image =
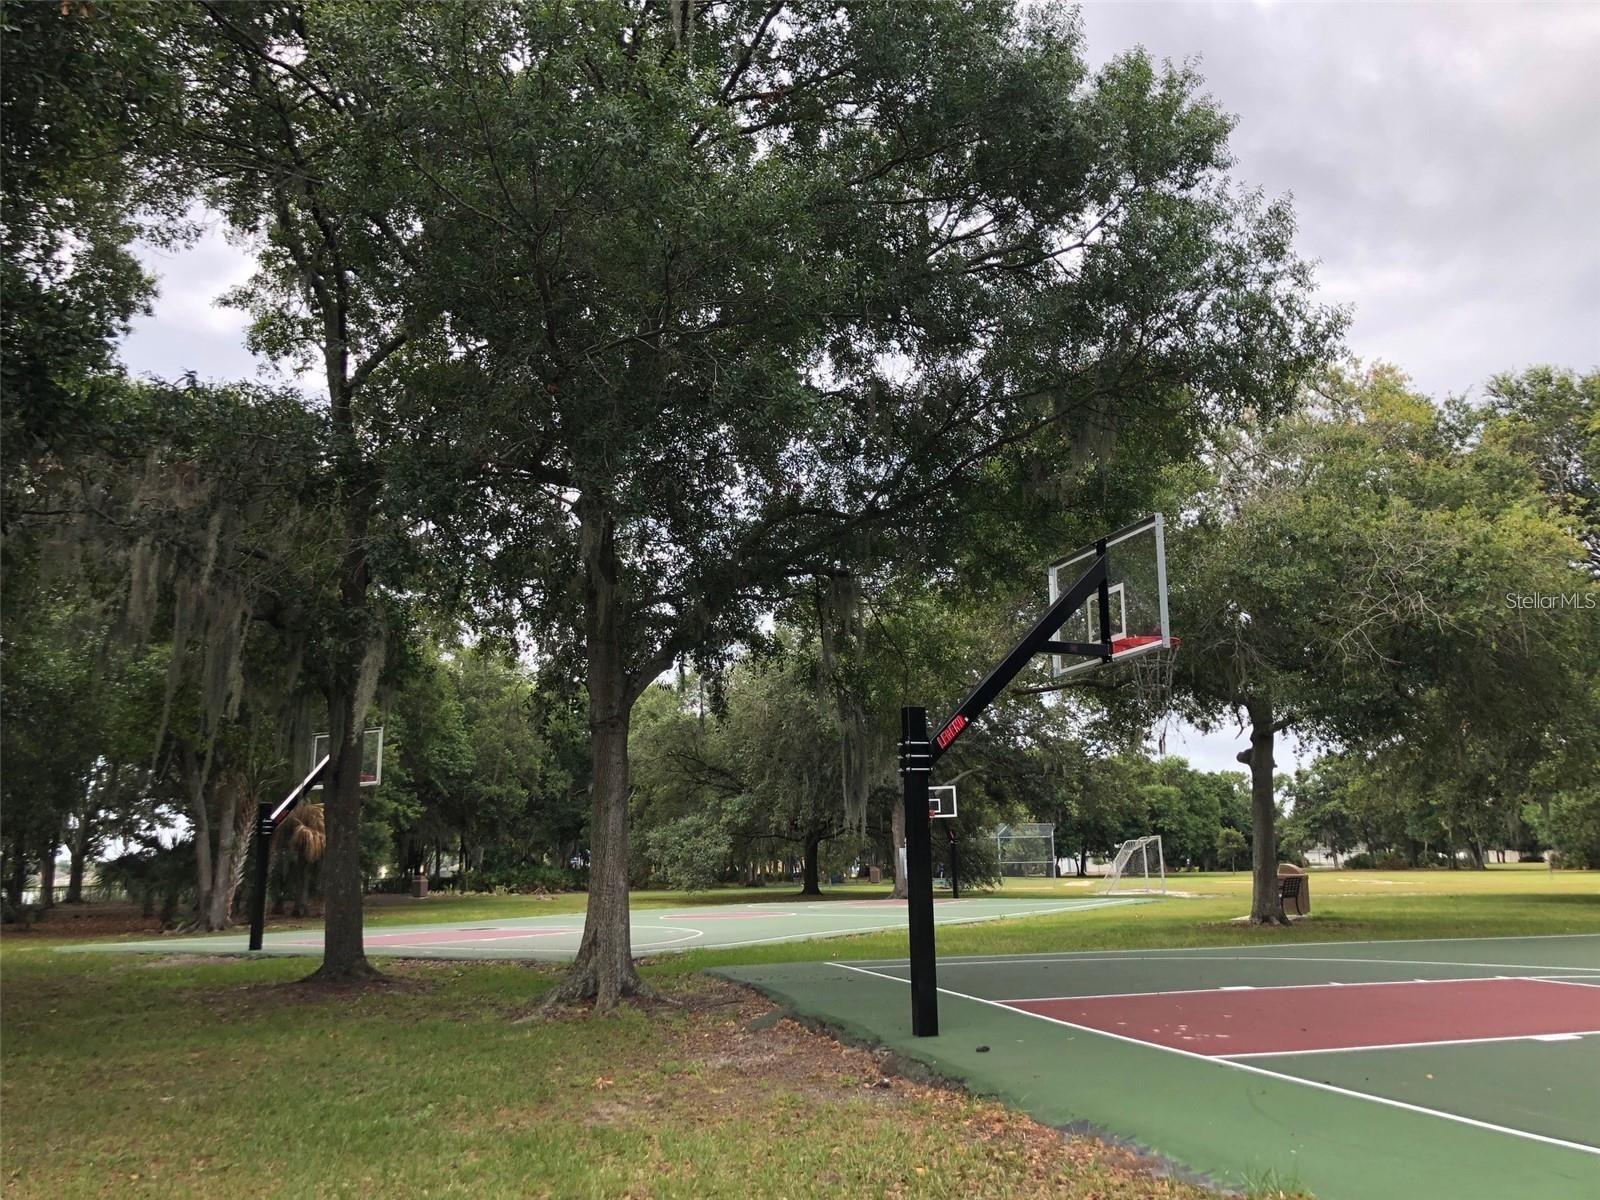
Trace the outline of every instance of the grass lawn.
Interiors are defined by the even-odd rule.
[[[1,1160],[6,1196],[355,1195],[681,1196],[948,1195],[1202,1196],[1197,1188],[1143,1174],[1125,1154],[1087,1139],[1065,1139],[998,1106],[895,1076],[893,1064],[776,1018],[764,1001],[697,973],[703,965],[797,959],[903,956],[902,934],[668,955],[646,966],[646,976],[675,1002],[610,1018],[516,1023],[555,977],[550,970],[519,965],[384,962],[394,986],[333,994],[294,986],[308,964],[292,960],[191,960],[54,953],[69,923],[54,920],[0,942],[4,1010]],[[1290,931],[1261,931],[1233,924],[1248,898],[1245,875],[1181,875],[1171,885],[1189,894],[1138,906],[939,930],[940,951],[953,954],[1347,939],[1600,932],[1600,875],[1503,866],[1486,872],[1320,873],[1312,877],[1314,916]],[[373,925],[582,911],[583,897],[437,897],[374,906]],[[641,895],[638,904],[677,904],[787,899],[788,888]],[[1070,880],[1008,887],[1007,894],[1083,895]]]

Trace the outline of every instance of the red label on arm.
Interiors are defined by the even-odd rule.
[[[942,750],[946,748],[967,725],[969,721],[963,716],[958,714],[951,720],[937,736],[935,740],[936,745]]]

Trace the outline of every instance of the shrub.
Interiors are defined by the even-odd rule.
[[[1378,869],[1378,863],[1375,857],[1369,852],[1361,852],[1344,858],[1343,865],[1344,869],[1355,870],[1369,870]]]
[[[1600,868],[1600,787],[1589,787],[1554,795],[1550,799],[1547,813],[1531,803],[1524,808],[1524,818],[1551,848],[1562,867]]]
[[[467,890],[522,894],[540,892],[559,892],[585,890],[587,883],[587,872],[541,863],[502,866],[469,872],[466,879]]]
[[[647,851],[652,862],[669,887],[680,890],[700,890],[712,887],[719,881],[733,854],[732,840],[716,816],[705,813],[693,813],[673,820],[646,834]]]
[[[992,837],[958,832],[959,875],[958,884],[963,891],[970,889],[975,891],[990,890],[998,886],[1001,881],[997,847]],[[949,870],[949,840],[940,827],[941,822],[935,822],[931,847],[935,873],[942,867],[947,875]]]

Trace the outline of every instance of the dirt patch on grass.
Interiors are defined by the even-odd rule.
[[[238,964],[241,960],[239,956],[229,955],[196,955],[174,954],[140,955],[132,965],[133,970],[155,970],[206,965]]]

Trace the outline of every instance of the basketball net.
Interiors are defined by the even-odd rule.
[[[1150,715],[1152,732],[1156,739],[1159,753],[1164,756],[1166,752],[1166,738],[1174,716],[1171,699],[1175,672],[1175,663],[1180,644],[1179,639],[1173,638],[1170,645],[1133,658],[1126,664],[1132,671],[1136,698],[1142,710]]]

